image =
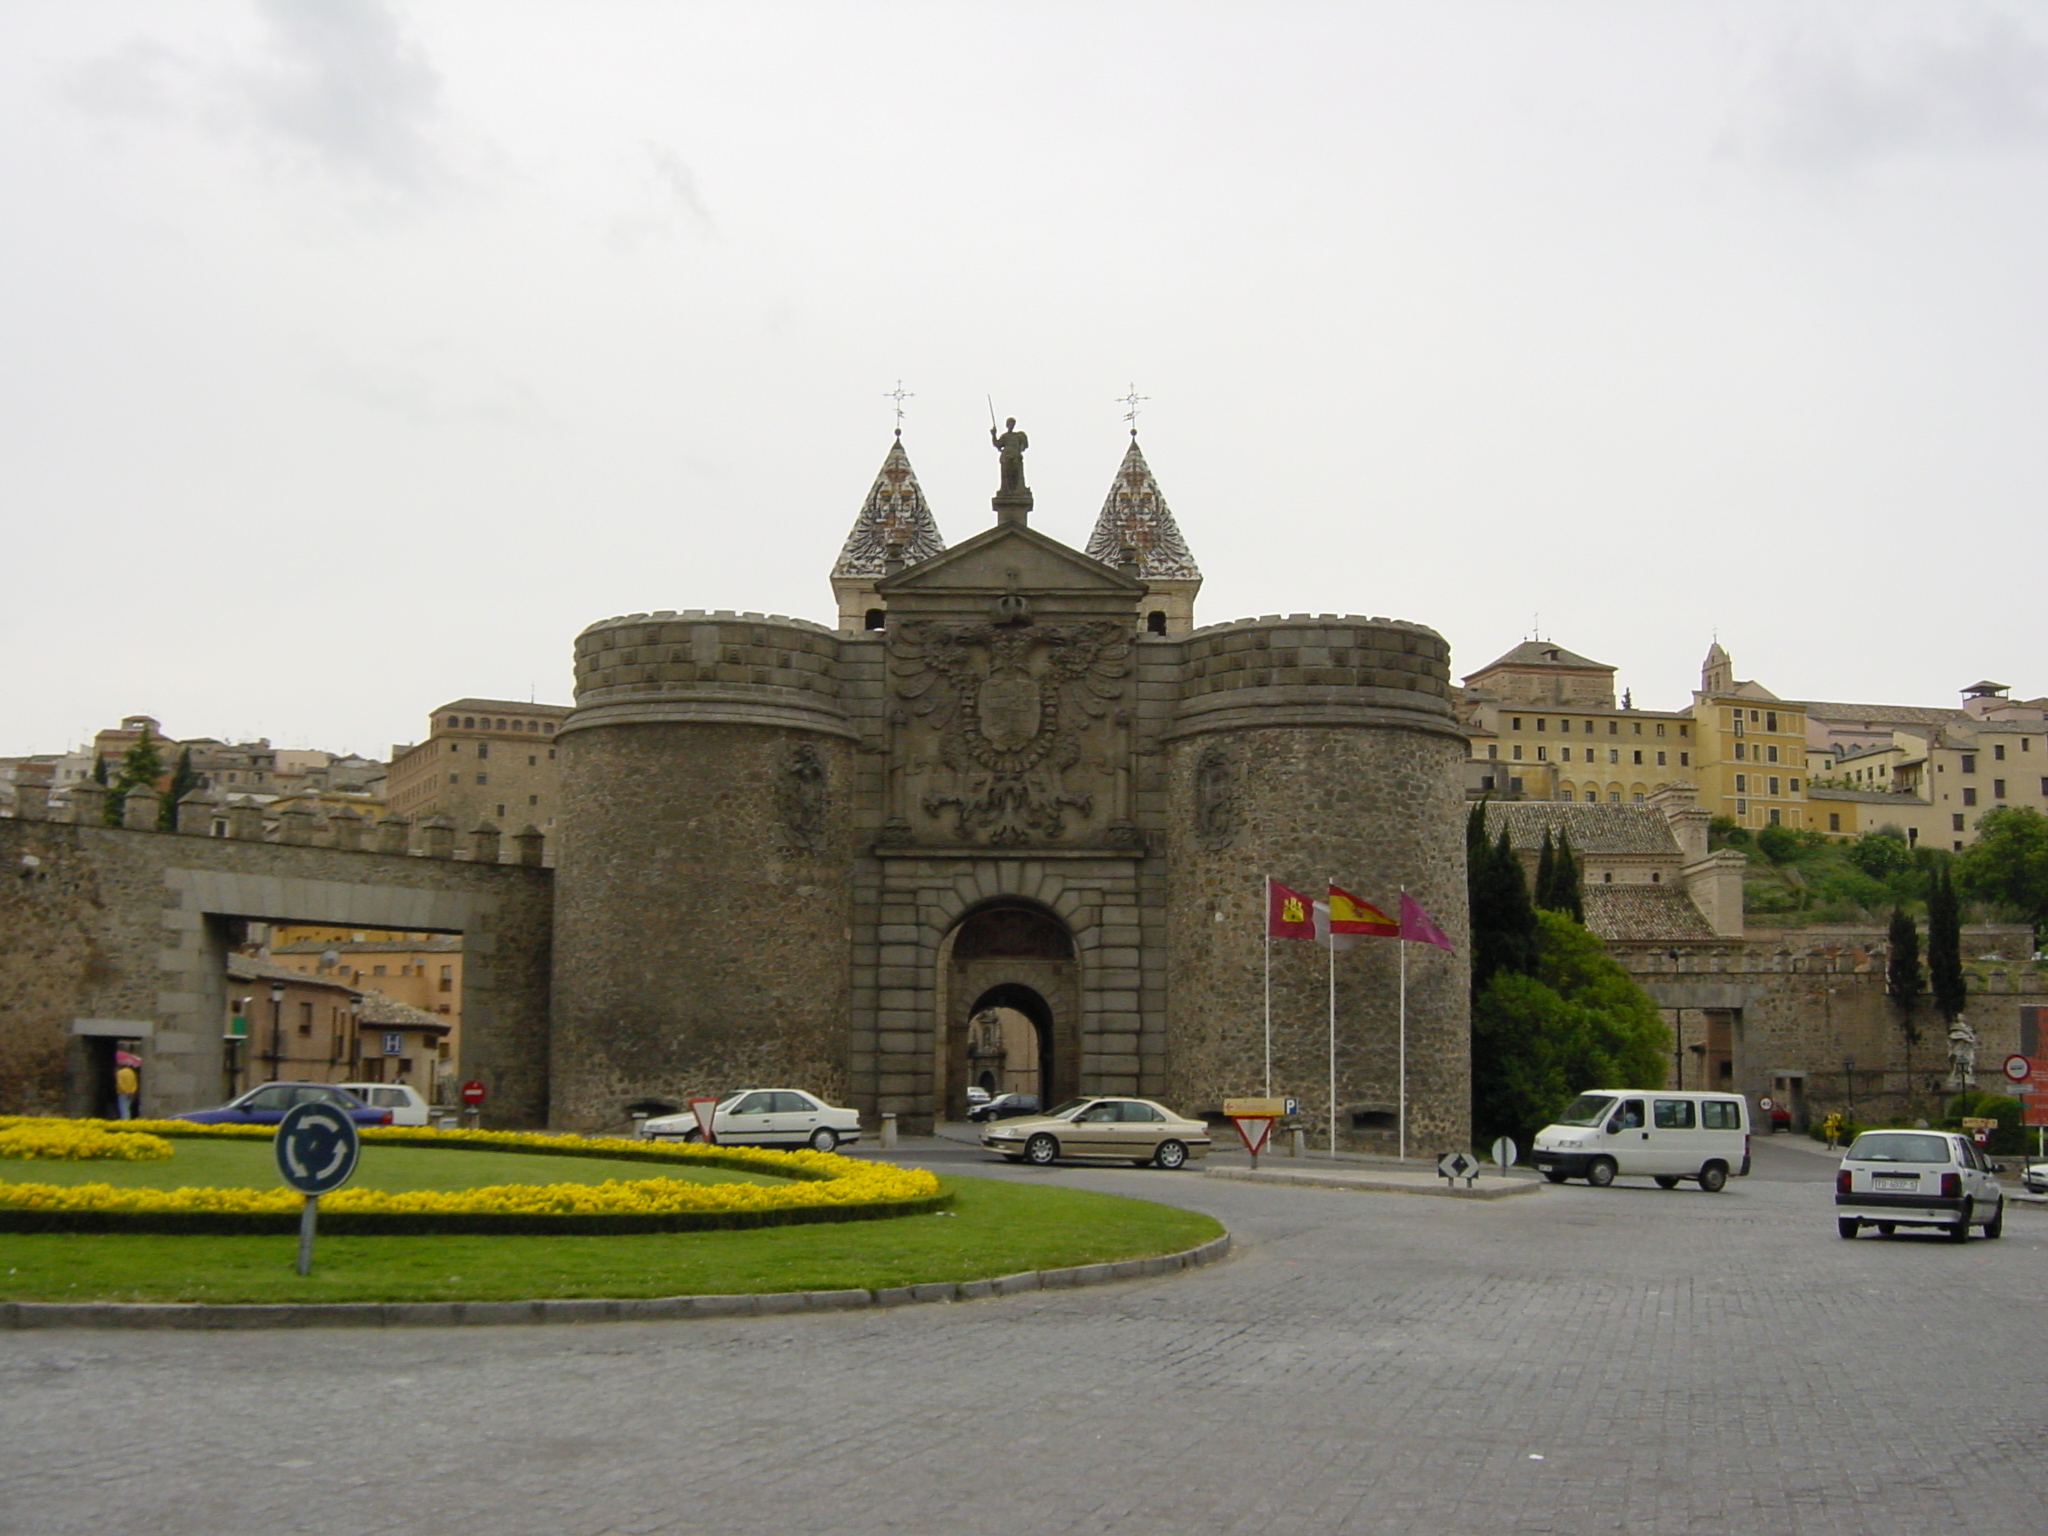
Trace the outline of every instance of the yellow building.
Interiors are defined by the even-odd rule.
[[[1807,721],[1805,704],[1781,700],[1756,682],[1735,680],[1729,655],[1716,640],[1708,652],[1692,711],[1697,743],[1699,804],[1750,829],[1778,825],[1801,829],[1809,825],[1807,802]]]
[[[428,738],[419,744],[393,746],[385,792],[391,811],[417,822],[429,816],[444,816],[465,834],[487,820],[510,838],[531,825],[552,839],[559,800],[559,775],[554,734],[569,713],[568,707],[470,698],[446,704],[432,714]]]

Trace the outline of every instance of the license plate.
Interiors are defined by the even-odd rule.
[[[1908,1191],[1916,1189],[1918,1185],[1918,1175],[1877,1175],[1874,1180],[1874,1188],[1880,1191]]]

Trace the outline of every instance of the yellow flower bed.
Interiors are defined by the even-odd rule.
[[[347,1189],[322,1197],[322,1211],[432,1216],[462,1214],[654,1216],[696,1212],[767,1212],[800,1208],[884,1204],[929,1198],[941,1190],[935,1174],[820,1152],[690,1146],[652,1148],[644,1141],[622,1138],[580,1138],[516,1132],[367,1128],[363,1139],[423,1146],[452,1142],[476,1147],[527,1148],[571,1155],[632,1155],[653,1162],[740,1167],[790,1180],[785,1184],[701,1183],[659,1176],[590,1184],[500,1185],[467,1190],[394,1192]],[[102,1183],[74,1186],[0,1183],[0,1209],[53,1211],[287,1213],[298,1211],[304,1197],[290,1189],[183,1188],[171,1189],[124,1188]],[[36,1134],[52,1128],[82,1138],[113,1124],[142,1125],[169,1135],[270,1139],[275,1127],[235,1125],[209,1126],[177,1121],[124,1122],[62,1121],[0,1117],[0,1140],[25,1128]],[[171,1148],[158,1138],[119,1133],[116,1139],[157,1140],[168,1156]]]
[[[78,1161],[91,1160],[151,1161],[168,1159],[174,1154],[171,1144],[161,1136],[124,1129],[135,1122],[86,1122],[62,1120],[9,1119],[0,1130],[0,1158]],[[122,1131],[107,1128],[111,1124],[123,1125]]]

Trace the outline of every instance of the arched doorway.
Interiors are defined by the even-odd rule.
[[[1004,900],[974,909],[955,927],[941,959],[939,1097],[935,1112],[947,1119],[964,1119],[970,1082],[996,1091],[1036,1092],[1044,1104],[1074,1095],[1080,1082],[1079,973],[1072,936],[1061,918],[1034,903]]]

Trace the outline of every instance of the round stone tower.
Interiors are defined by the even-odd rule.
[[[804,621],[750,613],[658,612],[593,623],[575,641],[576,707],[557,735],[562,787],[557,860],[550,1124],[561,1129],[619,1128],[635,1108],[750,1085],[799,1085],[841,1102],[845,1088],[854,731],[840,706],[840,635]]]
[[[1197,630],[1182,639],[1182,686],[1166,739],[1172,1100],[1185,1109],[1216,1107],[1224,1097],[1261,1094],[1265,1083],[1266,881],[1269,876],[1311,900],[1323,900],[1329,882],[1397,917],[1403,888],[1448,935],[1456,951],[1367,936],[1334,957],[1338,1136],[1341,1144],[1391,1152],[1400,1137],[1400,951],[1407,949],[1407,1146],[1410,1157],[1469,1144],[1468,924],[1463,851],[1465,738],[1454,721],[1447,643],[1427,627],[1391,619],[1306,615],[1239,622]],[[1298,1097],[1315,1146],[1323,1144],[1330,1121],[1330,951],[1312,942],[1271,939],[1273,1094]]]

